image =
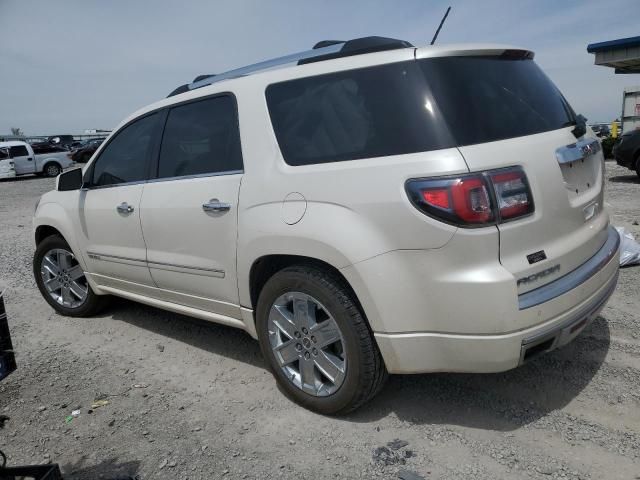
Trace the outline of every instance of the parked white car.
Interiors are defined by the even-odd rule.
[[[10,157],[14,164],[16,175],[35,174],[45,175],[51,177],[56,177],[65,169],[73,166],[75,162],[68,158],[68,152],[53,152],[49,153],[35,154],[32,148],[28,143],[20,141],[8,141],[6,142],[0,142],[0,148],[4,148],[8,149]]]
[[[13,160],[10,159],[9,153],[9,149],[0,147],[0,179],[8,179],[15,178],[16,174]]]
[[[84,316],[95,314],[107,293],[245,330],[258,341],[275,377],[289,397],[315,411],[334,414],[353,410],[379,392],[388,373],[451,372],[496,372],[511,369],[572,340],[594,319],[617,285],[620,236],[610,227],[603,200],[603,157],[598,140],[535,63],[530,51],[497,45],[435,46],[416,48],[403,41],[375,37],[343,42],[323,42],[312,50],[199,80],[128,117],[99,148],[84,170],[71,170],[58,177],[56,191],[43,194],[35,213],[34,277],[43,296],[61,315]]]

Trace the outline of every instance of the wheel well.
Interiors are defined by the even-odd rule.
[[[50,236],[54,235],[58,235],[62,237],[61,233],[53,227],[46,225],[41,225],[36,228],[35,235],[35,239],[36,245],[40,244],[44,239]]]
[[[302,265],[314,267],[328,271],[336,275],[344,284],[364,316],[364,311],[354,291],[349,283],[338,269],[326,262],[310,257],[291,255],[267,255],[256,260],[251,267],[249,280],[250,284],[250,291],[251,303],[255,311],[261,290],[270,278],[279,271],[294,265]]]
[[[61,164],[57,161],[53,160],[48,160],[43,166],[43,172],[48,166],[53,164],[57,166],[62,170]]]

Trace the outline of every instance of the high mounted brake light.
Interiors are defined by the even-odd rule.
[[[452,177],[440,177],[408,180],[406,184],[406,191],[413,205],[425,214],[448,223],[467,228],[480,227],[514,220],[531,214],[534,210],[533,200],[526,175],[520,167],[512,167],[506,169],[494,170]]]

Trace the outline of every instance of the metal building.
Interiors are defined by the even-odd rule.
[[[614,68],[616,74],[627,74],[640,73],[640,36],[632,37],[596,43],[590,44],[587,47],[588,53],[595,54],[595,65],[603,66]],[[623,91],[621,121],[622,131],[625,132],[636,128],[640,128],[640,86],[626,87]]]
[[[587,47],[587,52],[595,54],[595,65],[599,65],[614,68],[616,74],[640,73],[640,36],[589,44]]]

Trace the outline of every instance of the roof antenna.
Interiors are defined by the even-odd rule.
[[[451,9],[450,5],[446,11],[446,12],[443,17],[432,40],[430,45],[433,45],[435,42],[446,19]]]

